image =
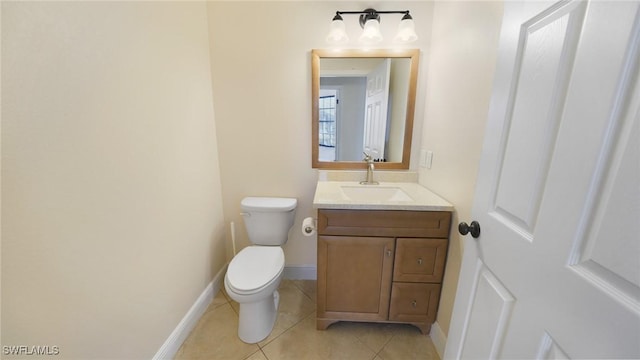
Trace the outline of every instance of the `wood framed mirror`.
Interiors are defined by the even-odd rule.
[[[356,169],[365,168],[364,153],[371,155],[377,169],[409,169],[419,60],[419,49],[379,50],[322,50],[314,49],[311,54],[312,62],[312,167],[322,169]]]

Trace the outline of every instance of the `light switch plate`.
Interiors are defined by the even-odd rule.
[[[433,152],[431,151],[427,151],[426,154],[425,166],[429,169],[431,169],[432,165],[433,157]]]
[[[420,166],[426,168],[427,166],[427,150],[425,149],[421,149],[420,152]]]

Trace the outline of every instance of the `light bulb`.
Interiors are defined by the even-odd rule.
[[[380,25],[378,20],[372,19],[368,19],[365,24],[363,31],[360,37],[359,36],[359,41],[365,43],[375,43],[382,42],[383,38],[380,31]]]
[[[412,42],[417,40],[417,35],[415,31],[415,25],[410,15],[406,14],[402,19],[399,25],[397,34],[394,39],[395,42],[406,43]]]
[[[347,35],[345,25],[342,18],[338,15],[336,15],[333,20],[330,26],[330,30],[328,36],[327,34],[326,41],[329,43],[337,44],[344,43],[348,42],[349,39]]]

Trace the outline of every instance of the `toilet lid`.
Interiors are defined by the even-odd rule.
[[[248,246],[241,251],[232,259],[227,272],[227,277],[230,284],[234,289],[242,292],[246,292],[258,289],[264,286],[277,277],[284,267],[284,254],[282,249],[278,246]]]
[[[295,209],[297,205],[297,198],[288,198],[266,197],[244,197],[241,202],[241,208],[245,211],[274,212],[287,212]]]

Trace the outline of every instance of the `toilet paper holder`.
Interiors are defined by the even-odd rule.
[[[317,225],[317,219],[309,217],[308,217],[303,220],[303,231],[304,233],[309,235],[314,233],[316,229]]]

